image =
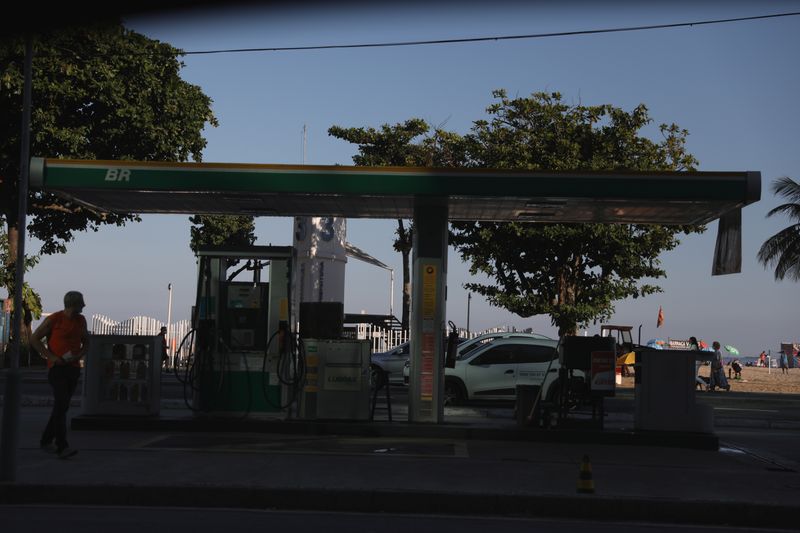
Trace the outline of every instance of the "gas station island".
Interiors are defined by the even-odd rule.
[[[444,351],[448,221],[517,221],[551,223],[622,223],[686,225],[720,220],[712,274],[738,273],[741,262],[741,208],[760,199],[760,172],[536,172],[487,169],[265,165],[32,159],[29,184],[98,211],[126,213],[223,214],[296,217],[293,246],[209,247],[198,251],[197,299],[192,313],[193,330],[180,349],[191,352],[191,366],[185,370],[188,406],[202,415],[243,416],[256,412],[309,420],[368,420],[370,406],[370,355],[368,342],[342,338],[345,250],[345,218],[414,219],[410,345],[409,422],[443,423]],[[93,339],[87,365],[86,414],[157,415],[158,359],[146,339]],[[636,424],[642,430],[711,432],[710,413],[698,412],[693,402],[694,353],[669,354],[637,350]],[[592,367],[601,368],[602,353],[614,353],[613,338],[579,340],[566,338],[559,344],[561,392],[554,411],[565,417],[571,402],[590,400],[602,410],[602,398],[610,393],[606,382],[592,390]],[[669,420],[664,419],[667,403],[672,404]]]

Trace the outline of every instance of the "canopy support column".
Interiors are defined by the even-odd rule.
[[[411,329],[410,346],[411,362],[409,386],[409,422],[428,422],[439,423],[443,422],[444,356],[443,336],[445,319],[448,225],[448,213],[446,200],[424,201],[417,200],[414,207],[412,289]]]

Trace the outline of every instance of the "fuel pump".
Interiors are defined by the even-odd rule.
[[[281,413],[295,400],[304,369],[302,349],[290,327],[290,276],[292,257],[292,247],[254,246],[250,247],[201,247],[197,254],[199,259],[197,298],[193,316],[193,350],[182,379],[193,410],[200,412],[247,416],[251,412]]]

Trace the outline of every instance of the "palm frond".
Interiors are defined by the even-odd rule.
[[[776,179],[773,183],[771,188],[776,195],[784,197],[793,202],[800,202],[800,184],[799,184],[787,176],[784,176]]]
[[[770,217],[776,214],[785,214],[792,219],[800,220],[800,203],[796,203],[794,204],[790,203],[780,205],[774,208],[767,213],[766,217]]]
[[[800,223],[780,231],[765,241],[758,253],[757,258],[765,267],[774,266],[775,280],[783,280],[786,276],[793,280],[800,280]]]

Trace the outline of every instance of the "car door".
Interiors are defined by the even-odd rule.
[[[516,384],[523,385],[542,385],[548,372],[553,374],[557,373],[559,365],[551,362],[558,357],[555,347],[542,344],[516,344],[514,352],[514,360],[517,364],[516,371]]]
[[[513,360],[513,346],[502,344],[498,345],[490,343],[481,349],[468,363],[465,375],[466,380],[465,384],[470,399],[513,399],[515,395],[515,374],[517,365]]]
[[[390,381],[402,381],[403,377],[403,369],[405,362],[409,359],[410,347],[409,343],[404,343],[393,350],[385,360],[386,368],[389,373],[390,371]]]

